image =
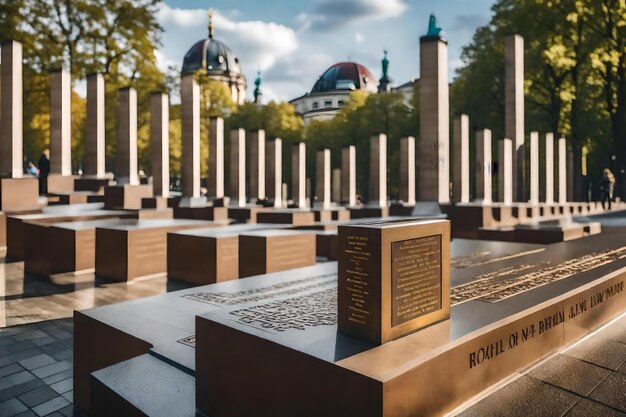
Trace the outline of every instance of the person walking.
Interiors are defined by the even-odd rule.
[[[605,202],[609,201],[608,202],[608,210],[611,210],[611,202],[612,202],[614,186],[615,182],[615,178],[611,171],[607,167],[603,172],[600,182],[600,197],[603,209],[605,209]]]
[[[39,192],[41,196],[47,194],[47,180],[50,170],[50,161],[48,156],[50,152],[46,149],[42,154],[39,159],[37,167],[39,171]]]

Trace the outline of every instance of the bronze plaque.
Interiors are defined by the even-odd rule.
[[[392,242],[391,254],[392,258],[391,272],[392,316],[392,326],[396,326],[437,310],[441,309],[442,271],[441,258],[441,235],[434,235],[414,239]]]

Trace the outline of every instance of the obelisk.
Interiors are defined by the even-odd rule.
[[[356,147],[352,145],[342,148],[342,164],[341,168],[342,172],[341,181],[341,203],[350,207],[356,206]]]
[[[200,90],[197,81],[193,78],[193,74],[182,76],[181,89],[182,138],[181,143],[181,162],[182,196],[181,205],[192,206],[202,203],[199,198],[200,196]]]
[[[131,87],[125,87],[118,90],[117,140],[116,159],[116,178],[118,184],[139,185],[138,171],[137,166],[137,94],[135,89]]]
[[[84,175],[100,178],[104,177],[105,173],[105,95],[104,76],[99,73],[94,73],[87,76],[87,105],[85,127]]]
[[[488,204],[492,202],[492,134],[490,129],[482,129],[477,132],[476,137],[476,200]]]
[[[454,118],[453,133],[453,200],[458,203],[469,203],[470,170],[469,155],[469,116],[462,114]]]
[[[387,136],[384,134],[378,134],[371,137],[370,142],[370,161],[369,194],[369,200],[368,205],[378,207],[387,207]]]
[[[292,197],[294,205],[300,208],[306,207],[306,144],[303,142],[295,143],[292,148]]]
[[[150,98],[151,119],[150,126],[150,153],[151,159],[154,195],[168,198],[169,194],[170,169],[169,168],[169,99],[167,93],[159,92],[153,92]]]
[[[230,205],[238,207],[246,207],[246,155],[245,130],[241,128],[231,129],[230,136]]]
[[[321,149],[317,151],[316,158],[316,206],[326,209],[330,207],[331,203],[331,153],[330,149]]]
[[[208,164],[207,187],[207,194],[209,198],[220,199],[224,197],[224,120],[220,117],[211,117],[209,123],[209,146],[208,153],[209,157]]]
[[[415,138],[411,136],[407,137],[402,137],[400,141],[399,188],[399,198],[402,203],[408,205],[415,205],[416,200],[415,193]]]
[[[526,201],[524,159],[525,161],[524,148],[524,40],[522,36],[516,34],[507,36],[505,42],[505,137],[512,139],[513,153],[513,194],[515,201]]]

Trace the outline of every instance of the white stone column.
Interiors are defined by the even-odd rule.
[[[50,73],[50,87],[51,91],[50,110],[50,157],[51,173],[67,176],[72,175],[71,162],[71,76],[68,70],[61,69]]]
[[[407,137],[402,137],[400,140],[400,160],[399,197],[400,201],[408,205],[415,205],[416,200],[415,193],[415,138],[411,136]]]
[[[181,161],[182,193],[183,197],[196,198],[200,196],[200,93],[199,86],[192,74],[182,76],[181,89],[182,136],[181,145]]]
[[[231,129],[230,136],[230,191],[231,205],[239,207],[246,207],[246,155],[245,130],[241,128],[238,129]]]
[[[301,208],[306,207],[306,144],[303,142],[298,142],[292,146],[292,196],[294,204]]]
[[[531,132],[530,135],[530,203],[534,205],[539,204],[539,136],[538,132]]]
[[[492,134],[490,129],[484,129],[477,132],[476,137],[476,200],[481,201],[484,203],[492,203],[492,197]]]
[[[563,204],[567,202],[567,155],[566,138],[559,138],[558,143],[558,200],[559,204]]]
[[[423,36],[420,41],[420,131],[419,154],[420,158],[419,197],[421,201],[435,201],[441,203],[446,203],[450,202],[449,192],[449,98],[447,41],[439,36]]]
[[[266,195],[268,199],[273,200],[274,203],[274,207],[278,208],[282,206],[282,139],[277,138],[266,143],[266,159],[265,163],[267,172],[266,177]]]
[[[512,180],[513,174],[512,170],[513,166],[512,140],[507,138],[506,138],[499,141],[498,180],[498,200],[508,205],[512,204],[513,198],[513,193]]]
[[[6,176],[20,179],[23,175],[23,108],[22,43],[10,40],[5,42],[0,46],[1,50],[0,99],[0,176]]]
[[[469,116],[462,114],[454,118],[453,135],[453,159],[454,163],[453,168],[453,201],[467,204],[469,201],[470,170],[469,165]]]
[[[385,134],[379,134],[371,137],[370,144],[370,163],[369,194],[369,205],[380,207],[387,207],[387,138]]]
[[[224,120],[220,117],[211,117],[209,128],[209,146],[208,153],[209,159],[208,163],[207,190],[208,197],[219,199],[224,197]]]
[[[262,200],[266,198],[265,181],[265,134],[264,130],[252,130],[249,134],[249,171],[250,197],[253,201],[258,199]]]
[[[524,146],[524,42],[523,36],[517,35],[510,35],[505,38],[505,137],[510,138],[513,143],[513,179],[514,197],[515,201],[526,201],[525,193]]]
[[[88,176],[104,177],[105,172],[105,93],[104,78],[102,74],[96,73],[87,76],[87,103],[85,129],[84,174]]]
[[[341,169],[339,168],[332,169],[331,192],[331,201],[336,203],[340,203],[341,195]]]
[[[342,164],[341,168],[342,172],[341,183],[341,203],[352,207],[356,205],[356,147],[352,145],[342,148]]]
[[[126,87],[118,90],[117,140],[116,159],[116,176],[118,184],[122,184],[139,185],[137,165],[137,99],[136,90],[131,87]]]
[[[151,95],[150,102],[151,113],[150,132],[150,148],[153,183],[153,191],[155,196],[169,197],[169,191],[170,174],[169,163],[169,99],[168,94],[161,92],[156,92]]]
[[[546,203],[550,204],[554,203],[554,137],[553,133],[547,133],[545,137],[545,199]]]
[[[316,206],[319,206],[323,208],[329,208],[331,204],[331,153],[330,149],[322,149],[317,151],[316,158]]]

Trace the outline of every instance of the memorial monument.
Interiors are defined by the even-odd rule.
[[[524,143],[525,137],[524,128],[524,40],[522,36],[515,34],[506,37],[504,51],[505,57],[505,137],[511,138],[513,156],[512,163],[513,183],[513,197],[516,202],[526,202],[524,161],[525,161]]]

